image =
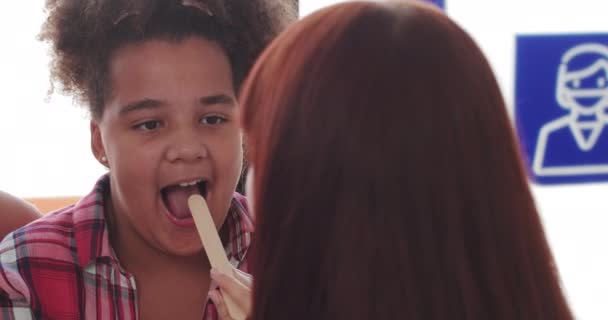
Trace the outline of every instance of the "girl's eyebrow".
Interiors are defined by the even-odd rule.
[[[219,105],[234,106],[236,105],[236,102],[234,98],[228,95],[224,94],[217,94],[215,95],[207,96],[199,98],[199,103],[203,106]]]
[[[121,107],[119,112],[119,116],[124,116],[132,112],[144,109],[152,109],[159,108],[166,104],[166,102],[158,100],[146,98],[146,99],[139,100],[131,102]]]
[[[155,109],[167,105],[167,101],[158,100],[156,99],[146,98],[136,101],[130,102],[120,108],[119,115],[124,116],[128,114],[139,110],[150,109]],[[216,105],[221,105],[229,107],[233,107],[236,106],[236,102],[234,98],[228,95],[224,94],[214,94],[216,95],[205,96],[198,99],[199,104],[204,107]]]

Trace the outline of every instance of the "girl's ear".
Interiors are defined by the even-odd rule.
[[[93,154],[98,161],[103,165],[109,168],[108,160],[106,154],[102,138],[101,131],[97,122],[91,119],[90,123],[91,145],[91,149]]]

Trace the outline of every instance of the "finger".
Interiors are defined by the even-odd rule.
[[[232,319],[229,313],[226,305],[224,302],[222,294],[217,290],[213,290],[208,293],[209,298],[211,299],[215,306],[218,314],[219,319],[217,320],[232,320]]]
[[[252,287],[253,278],[252,275],[238,269],[234,268],[234,274],[235,278],[241,282],[241,283],[250,288]]]
[[[223,294],[230,296],[240,309],[244,311],[247,315],[251,309],[251,290],[249,287],[242,283],[233,276],[226,275],[212,268],[211,273],[212,279],[218,284]]]
[[[244,292],[250,291],[250,288],[245,284],[238,280],[237,280],[236,276],[232,275],[228,275],[217,270],[212,267],[211,273],[211,277],[224,291],[228,292],[232,295],[237,294],[237,295]]]

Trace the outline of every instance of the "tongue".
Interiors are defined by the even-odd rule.
[[[165,203],[170,213],[178,219],[183,219],[192,216],[187,203],[189,197],[194,194],[199,194],[198,186],[194,185],[195,186],[183,187],[178,186],[172,187],[168,187],[165,191],[165,195],[166,199]]]

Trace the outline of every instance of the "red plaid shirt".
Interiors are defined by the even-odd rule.
[[[105,175],[98,182],[93,192],[82,199],[76,204],[48,215],[8,235],[0,244],[0,320],[16,319],[138,319],[136,279],[121,268],[110,244],[107,225],[104,216],[104,195],[109,192],[109,178]],[[229,230],[229,241],[225,246],[227,256],[232,265],[246,271],[246,254],[251,242],[253,228],[244,197],[235,193],[225,225]],[[217,313],[213,304],[207,299],[203,319],[208,320],[217,320]]]

